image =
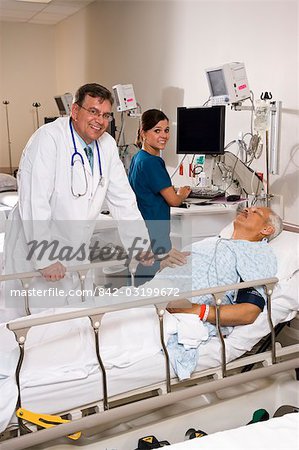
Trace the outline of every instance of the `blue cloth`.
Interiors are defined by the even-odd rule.
[[[160,247],[160,253],[166,253],[171,249],[170,232],[170,207],[160,193],[162,189],[172,186],[171,180],[165,166],[163,159],[158,156],[154,156],[141,149],[132,159],[128,175],[131,186],[135,193],[137,201],[138,207],[147,226],[152,244],[152,250],[156,253]]]
[[[252,288],[245,288],[239,290],[237,295],[236,302],[238,304],[245,303],[249,303],[259,307],[260,308],[262,312],[263,311],[265,304],[265,300],[263,297],[256,289]],[[244,280],[239,280],[242,281]]]
[[[172,280],[181,292],[237,283],[241,280],[248,281],[271,277],[275,275],[277,270],[277,265],[276,258],[271,248],[267,242],[252,242],[240,240],[236,240],[213,237],[194,243],[190,246],[184,249],[191,251],[186,265],[174,268],[167,268],[157,274],[157,278],[163,279]],[[206,303],[212,300],[212,296],[208,294],[204,296],[191,298],[193,303]],[[256,288],[261,294],[265,298],[263,288]],[[235,293],[228,293],[229,298],[231,302],[234,294]]]
[[[187,291],[237,283],[241,280],[246,281],[274,277],[277,271],[277,263],[275,255],[267,242],[253,242],[237,240],[230,240],[214,237],[197,242],[186,248],[191,254],[186,265],[173,268],[167,268],[157,274],[155,278],[172,280],[175,287],[179,289],[180,294]],[[172,336],[168,343],[169,356],[175,371],[180,379],[188,378],[196,366],[197,358],[196,351],[185,349],[183,345],[179,344],[176,336]],[[214,304],[213,296],[209,294],[195,298],[189,299],[194,303]],[[223,304],[236,303],[237,298],[234,291],[230,291],[223,297]],[[208,326],[209,338],[217,334],[215,326],[207,322],[203,325]],[[263,287],[255,288],[264,300],[265,296]],[[232,331],[232,327],[222,327],[223,333],[227,335]],[[243,296],[242,302],[247,301]],[[252,303],[250,297],[248,302]]]

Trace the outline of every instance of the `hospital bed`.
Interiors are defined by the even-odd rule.
[[[14,207],[18,200],[17,186],[17,182],[15,178],[10,175],[6,174],[0,173],[0,268],[2,265],[2,260],[4,240],[5,225],[6,221],[8,215],[10,210]]]
[[[278,256],[278,284],[273,291],[272,300],[268,297],[271,315],[265,310],[253,324],[236,328],[225,340],[225,349],[222,340],[216,337],[200,347],[197,368],[190,381],[179,384],[167,362],[164,342],[167,327],[165,323],[165,298],[138,299],[138,309],[130,296],[113,301],[110,296],[108,305],[90,309],[49,311],[18,320],[0,328],[1,337],[0,402],[0,429],[4,435],[3,448],[31,448],[36,444],[58,438],[83,429],[101,431],[102,448],[117,448],[107,446],[108,440],[104,440],[106,430],[114,426],[119,434],[117,425],[132,417],[144,416],[149,421],[153,420],[150,411],[158,411],[158,416],[169,409],[168,405],[178,405],[180,421],[187,417],[186,410],[181,414],[182,404],[188,400],[187,411],[191,407],[198,413],[198,408],[217,407],[216,414],[223,402],[216,392],[224,392],[237,386],[233,396],[238,392],[238,386],[254,385],[253,391],[255,395],[258,380],[272,379],[298,367],[298,345],[282,348],[276,345],[272,328],[272,351],[231,362],[248,350],[277,323],[292,320],[298,309],[298,255],[285,257],[285,248],[296,248],[298,237],[294,233],[284,232],[272,244]],[[13,412],[18,399],[18,390],[15,375],[19,355],[24,349],[24,359],[19,367],[20,405],[24,408],[37,413],[67,415],[72,421],[53,428],[10,439],[19,432]],[[287,401],[295,398],[297,385],[292,371],[286,382],[288,397]],[[239,368],[253,362],[263,366],[250,373],[239,374]],[[268,292],[272,292],[276,279],[266,280]],[[216,297],[228,288],[212,288]],[[273,388],[267,402],[273,404]],[[57,346],[64,349],[63,354],[57,354]],[[141,431],[140,417],[136,426]],[[143,399],[135,403],[130,402],[139,398]],[[187,295],[198,295],[197,291]],[[272,408],[280,406],[278,401]],[[158,419],[156,429],[161,425]],[[190,383],[196,385],[185,388]],[[281,392],[281,382],[277,388]],[[195,398],[200,403],[195,405]],[[183,439],[177,435],[176,440]]]
[[[16,178],[8,174],[0,173],[0,210],[7,214],[12,207],[14,207],[18,200],[17,187],[17,182]]]

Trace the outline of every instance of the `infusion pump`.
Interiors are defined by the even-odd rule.
[[[234,62],[212,68],[206,69],[206,74],[209,86],[211,99],[210,98],[211,105],[221,105],[238,103],[250,97],[250,92],[244,64],[239,62]]]

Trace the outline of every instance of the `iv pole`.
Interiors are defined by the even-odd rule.
[[[8,110],[9,101],[8,100],[4,100],[3,103],[5,105],[6,117],[7,130],[8,142],[8,149],[9,159],[10,175],[13,175],[12,160],[11,144],[10,135],[9,123]]]
[[[39,121],[38,108],[42,105],[38,102],[36,102],[31,105],[36,108],[36,116],[37,126],[37,130],[39,127]]]
[[[270,182],[269,177],[270,173],[269,166],[269,132],[270,131],[266,130],[265,141],[266,139],[266,171],[267,175],[266,184],[266,206],[269,207],[270,207],[270,197],[271,199],[270,190]]]
[[[282,106],[282,101],[271,101],[269,110],[270,114],[270,126],[269,130],[266,130],[265,140],[266,148],[266,174],[267,178],[266,191],[266,206],[269,206],[271,198],[273,197],[270,192],[270,173],[276,175],[278,174],[278,161],[279,155],[280,133],[280,126]],[[252,106],[243,106],[240,104],[236,104],[234,107],[235,111],[248,110],[252,111]]]

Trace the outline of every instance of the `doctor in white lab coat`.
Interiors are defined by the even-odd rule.
[[[119,222],[119,232],[123,245],[127,249],[134,245],[134,238],[139,237],[138,244],[145,241],[144,250],[149,249],[149,239],[147,230],[137,206],[135,196],[130,186],[122,163],[119,158],[115,140],[106,132],[111,116],[113,98],[109,90],[100,85],[94,83],[82,86],[77,91],[71,111],[71,118],[63,117],[41,127],[32,135],[23,152],[18,173],[19,193],[19,202],[11,214],[5,240],[5,273],[14,273],[39,270],[44,278],[35,279],[33,285],[42,289],[47,289],[55,284],[45,281],[56,281],[55,286],[65,290],[65,295],[61,299],[45,297],[30,299],[33,306],[49,307],[68,304],[69,300],[67,293],[74,283],[74,276],[65,275],[67,265],[82,264],[82,258],[87,257],[89,243],[104,200],[106,201],[112,217]],[[8,311],[8,318],[24,315],[23,301],[12,297],[7,290],[12,284],[6,283],[6,303],[4,310]],[[90,162],[85,149],[88,145],[93,159]],[[78,258],[65,258],[74,255],[77,250]]]

